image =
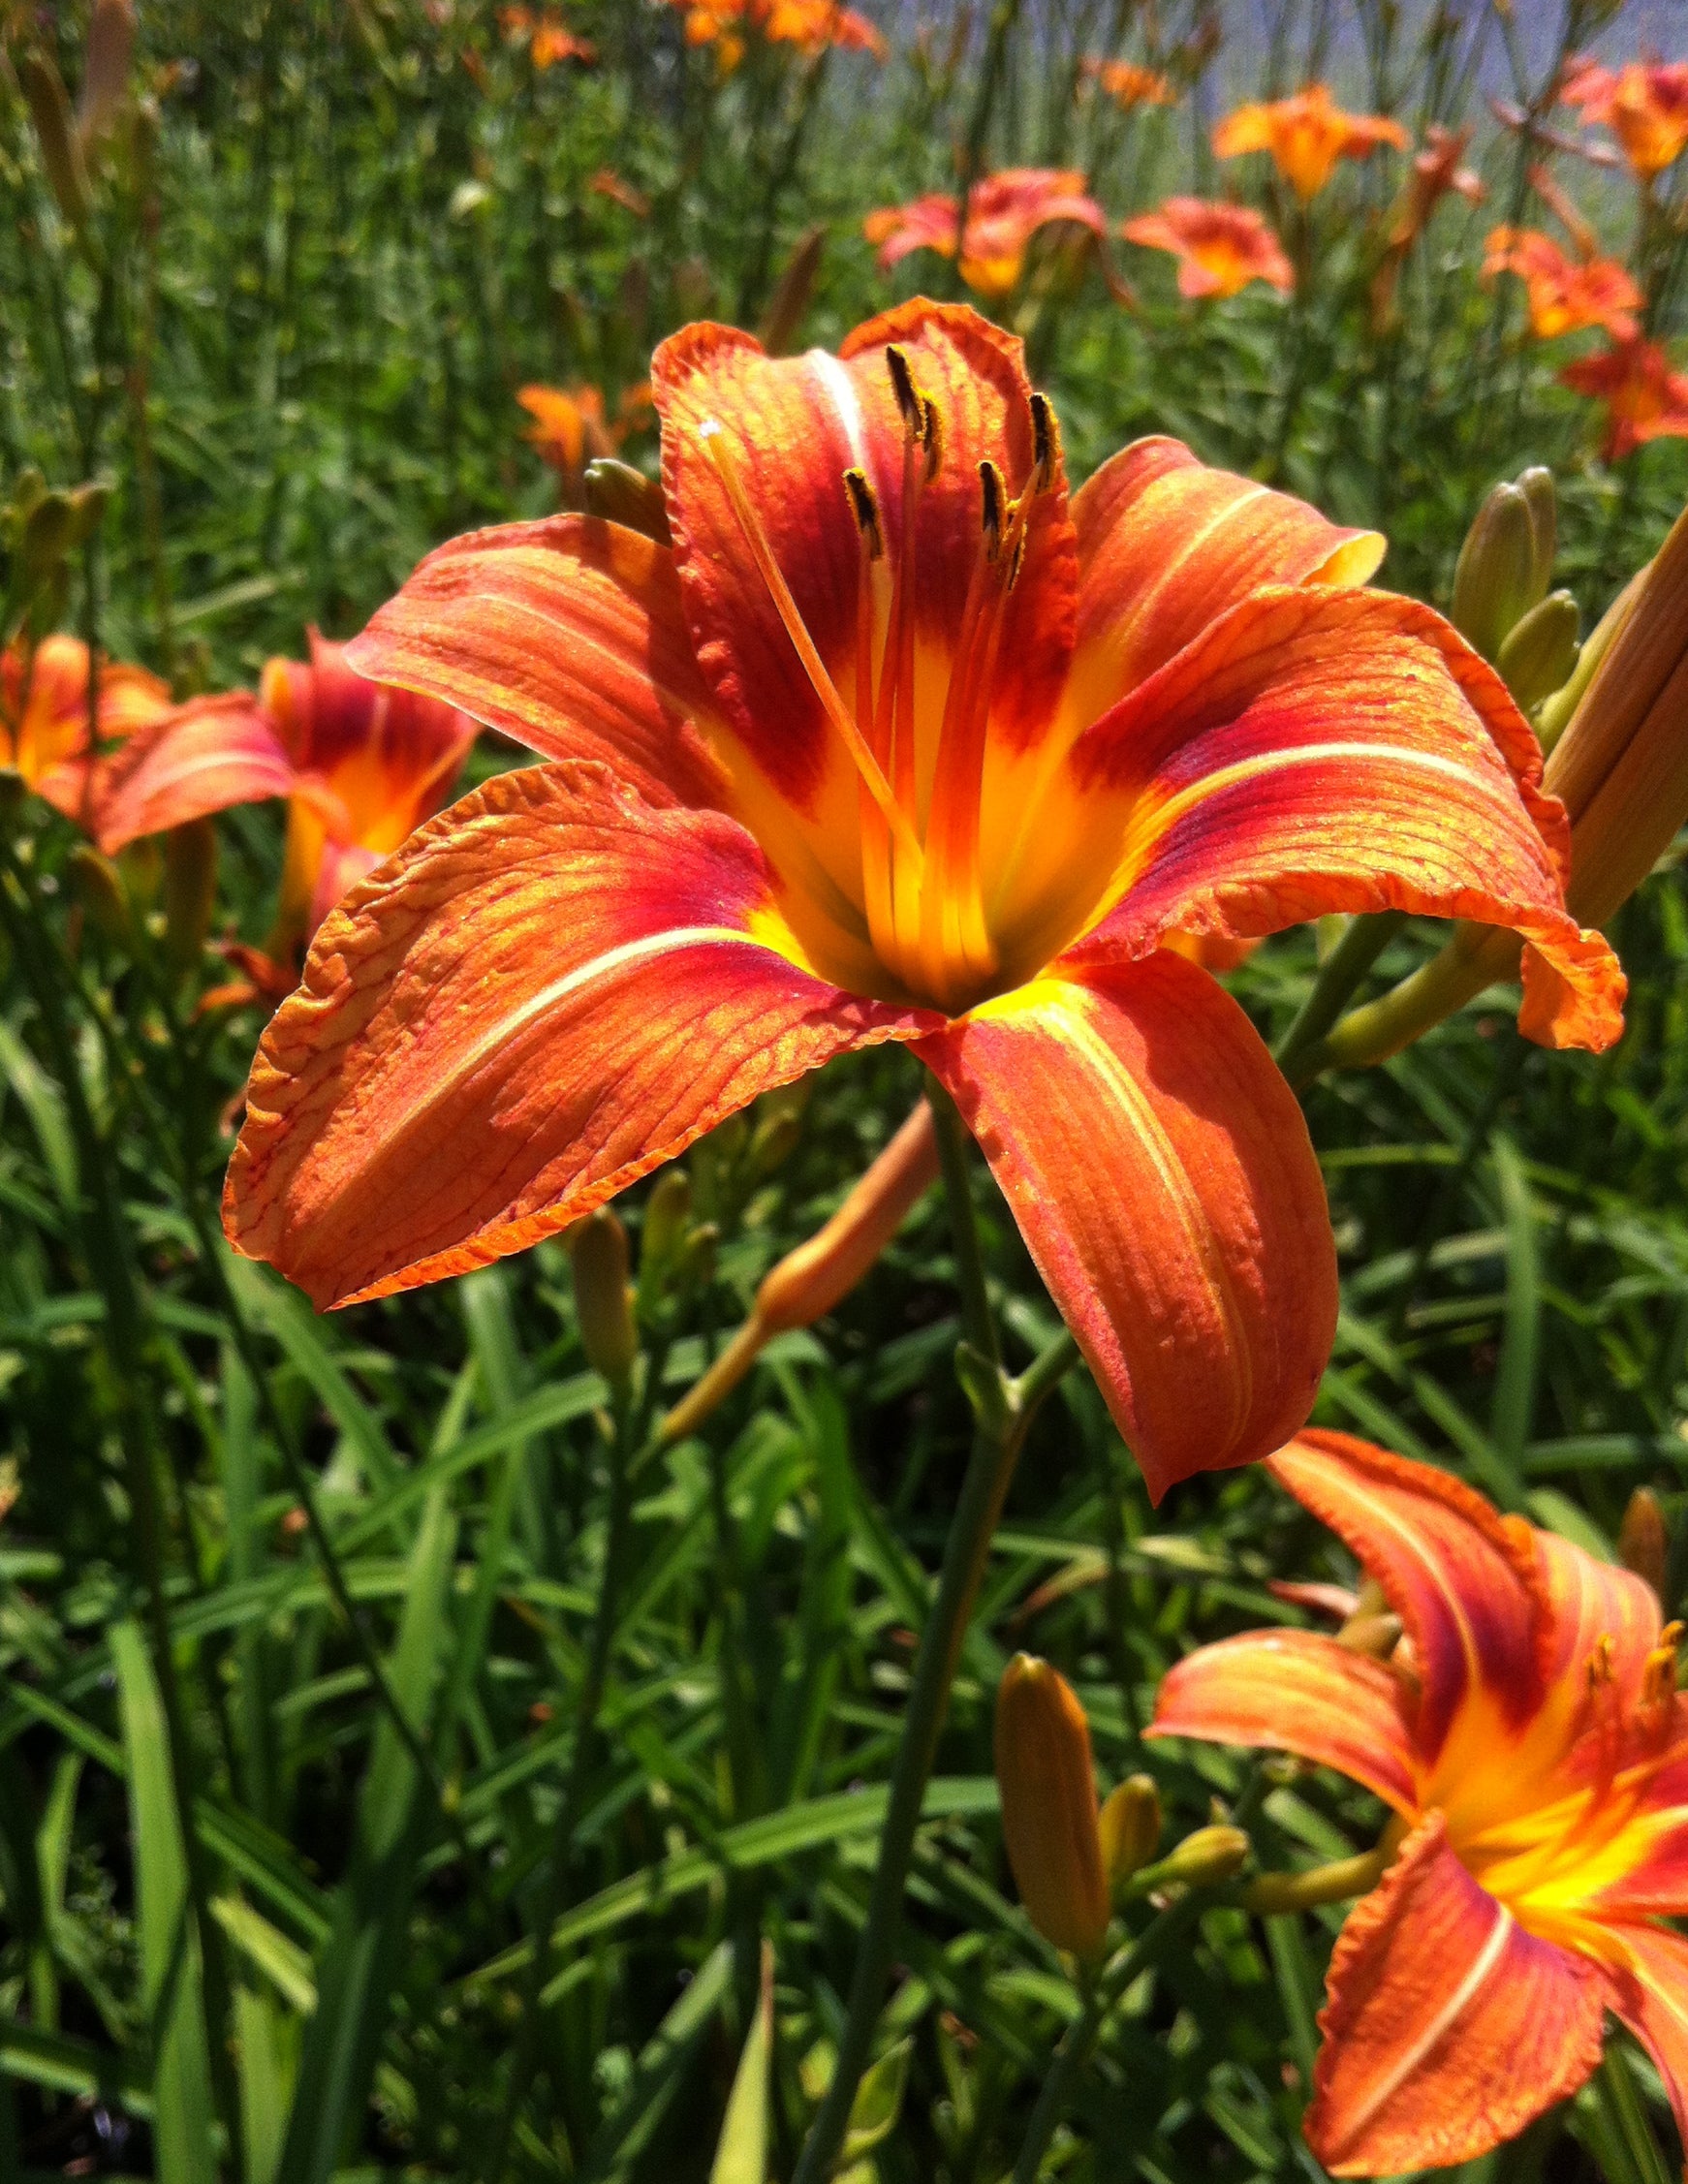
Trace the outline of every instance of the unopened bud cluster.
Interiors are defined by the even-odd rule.
[[[1452,622],[1478,651],[1497,667],[1518,704],[1528,712],[1564,685],[1577,667],[1579,614],[1569,591],[1548,592],[1556,546],[1556,500],[1551,474],[1535,465],[1514,482],[1498,484],[1487,495],[1464,541],[1456,567],[1450,609]]]

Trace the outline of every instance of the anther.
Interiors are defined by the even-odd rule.
[[[979,463],[979,472],[982,489],[982,523],[986,558],[994,563],[1000,548],[1005,515],[1006,497],[1002,477],[993,461],[986,457]]]
[[[1030,484],[1032,491],[1041,492],[1049,488],[1059,464],[1061,449],[1058,422],[1048,398],[1041,392],[1033,392],[1029,399],[1034,440],[1034,466]]]
[[[943,448],[942,420],[935,401],[920,388],[905,351],[893,344],[887,347],[886,359],[898,408],[910,443],[922,447],[925,456],[924,475],[926,484],[934,479],[942,465]]]
[[[877,497],[864,472],[852,466],[843,473],[843,480],[857,526],[867,547],[870,560],[877,561],[883,558],[885,550],[883,527]]]
[[[1613,1674],[1614,1643],[1610,1634],[1602,1634],[1596,1640],[1587,1665],[1588,1680],[1592,1689],[1611,1682]]]

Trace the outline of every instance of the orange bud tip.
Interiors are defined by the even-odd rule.
[[[1665,1591],[1669,1542],[1662,1507],[1652,1490],[1641,1485],[1633,1492],[1623,1517],[1617,1543],[1619,1559],[1625,1567],[1643,1578],[1662,1600]]]
[[[1083,1959],[1093,1958],[1103,1947],[1110,1910],[1099,1830],[1088,1724],[1075,1691],[1048,1663],[1022,1653],[1012,1659],[999,1686],[995,1718],[995,1757],[1004,1836],[1010,1862],[1027,1916],[1047,1940]]]

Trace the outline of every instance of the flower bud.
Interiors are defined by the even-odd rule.
[[[1250,1839],[1244,1830],[1228,1825],[1211,1825],[1192,1832],[1160,1863],[1139,1878],[1151,1879],[1157,1888],[1179,1884],[1193,1887],[1213,1886],[1231,1879],[1242,1866],[1251,1851]]]
[[[1105,1871],[1110,1888],[1127,1880],[1153,1857],[1159,1842],[1162,1818],[1158,1789],[1152,1777],[1140,1773],[1119,1784],[1104,1802],[1097,1822]]]
[[[213,822],[206,816],[172,829],[165,841],[164,899],[167,953],[172,965],[182,972],[192,968],[199,960],[210,924],[215,899],[217,865],[217,837]]]
[[[1450,620],[1478,651],[1492,662],[1513,626],[1543,594],[1547,583],[1537,581],[1542,547],[1537,516],[1530,498],[1518,485],[1503,483],[1493,487],[1483,504],[1463,543],[1456,567],[1450,608]]]
[[[646,1203],[641,1242],[641,1279],[647,1266],[657,1275],[668,1268],[684,1244],[692,1204],[692,1186],[685,1169],[672,1165],[654,1185]]]
[[[91,213],[91,203],[88,180],[66,89],[53,61],[38,50],[26,51],[17,62],[17,74],[30,112],[47,178],[61,214],[75,231],[81,233]]]
[[[1528,713],[1570,679],[1578,664],[1580,617],[1577,603],[1569,592],[1560,590],[1541,600],[1518,620],[1501,645],[1495,664],[1520,708]]]
[[[573,1229],[568,1239],[574,1268],[577,1313],[583,1349],[590,1365],[613,1383],[624,1381],[630,1371],[639,1348],[628,1278],[629,1260],[626,1231],[617,1216],[606,1207],[585,1218]]]
[[[672,543],[662,488],[633,466],[614,458],[602,457],[587,464],[582,484],[587,513],[639,532],[665,546]]]
[[[78,131],[82,147],[87,148],[114,121],[126,94],[136,33],[135,0],[95,0],[85,49],[83,77],[77,111]]]
[[[1525,498],[1531,517],[1533,548],[1531,585],[1532,601],[1539,601],[1547,592],[1550,582],[1556,551],[1556,496],[1552,473],[1545,466],[1534,464],[1521,473],[1516,483]]]
[[[1028,1918],[1047,1940],[1082,1958],[1092,1958],[1102,1947],[1110,1918],[1110,1895],[1104,1869],[1087,1720],[1074,1691],[1050,1665],[1020,1653],[1011,1661],[999,1686],[995,1712],[994,1748],[1004,1836],[1011,1866]]]
[[[1634,1490],[1622,1519],[1617,1544],[1620,1563],[1645,1580],[1662,1601],[1665,1589],[1669,1548],[1669,1540],[1662,1509],[1655,1494],[1644,1485]]]
[[[923,1100],[853,1188],[842,1206],[812,1238],[785,1257],[766,1275],[757,1295],[756,1317],[766,1334],[807,1326],[828,1313],[869,1270],[918,1200],[938,1176],[938,1152],[930,1110]]]
[[[115,946],[129,952],[136,944],[129,900],[115,866],[90,844],[80,843],[71,850],[67,858],[67,869],[75,894],[97,929]]]

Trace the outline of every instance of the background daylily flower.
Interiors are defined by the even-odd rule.
[[[1392,310],[1400,270],[1409,252],[1424,232],[1435,208],[1445,195],[1456,194],[1475,205],[1486,197],[1486,188],[1476,172],[1460,164],[1473,131],[1468,126],[1455,132],[1433,122],[1426,129],[1423,143],[1413,159],[1411,171],[1386,220],[1382,255],[1372,280],[1370,297],[1374,326],[1385,326]]]
[[[1526,976],[1551,995],[1549,1039],[1605,1044],[1617,1033],[1621,979],[1604,941],[1579,933],[1560,905],[1563,814],[1540,794],[1538,745],[1497,678],[1430,609],[1362,589],[1384,544],[1156,439],[1117,454],[1070,501],[1053,413],[1025,380],[1020,344],[964,309],[917,301],[859,328],[838,354],[771,359],[744,333],[699,325],[665,342],[653,362],[672,549],[607,522],[565,517],[474,534],[432,554],[350,650],[358,668],[466,709],[555,762],[498,777],[430,825],[323,925],[304,977],[261,1045],[224,1204],[229,1234],[328,1306],[454,1273],[554,1233],[759,1095],[855,1046],[907,1041],[949,1089],[975,1134],[1157,1497],[1176,1478],[1263,1453],[1305,1416],[1334,1327],[1334,1251],[1302,1117],[1246,1016],[1211,978],[1158,944],[1172,930],[1255,936],[1325,911],[1397,908],[1491,918],[1527,935]]]
[[[90,750],[88,705],[89,653],[83,640],[61,632],[32,644],[21,636],[0,653],[0,764],[17,771],[34,791],[74,821],[92,826],[103,788],[105,762],[100,750]],[[172,709],[170,690],[161,679],[137,666],[101,660],[96,700],[99,741],[104,744],[127,737]]]
[[[1283,1749],[1348,1775],[1376,1794],[1395,1816],[1384,1843],[1399,1846],[1381,1885],[1353,1911],[1331,1957],[1306,2138],[1333,2173],[1371,2175],[1454,2164],[1485,2153],[1580,2085],[1599,2062],[1605,2011],[1633,2029],[1656,2059],[1681,2121],[1688,2120],[1688,1941],[1658,1920],[1688,1912],[1688,1703],[1675,1691],[1676,1634],[1645,1581],[1495,1509],[1458,1480],[1337,1433],[1308,1432],[1267,1460],[1276,1479],[1343,1540],[1400,1617],[1406,1635],[1388,1660],[1299,1629],[1253,1633],[1195,1652],[1166,1677],[1149,1732]]]
[[[1142,65],[1122,59],[1110,59],[1088,56],[1082,62],[1082,76],[1096,82],[1105,93],[1124,109],[1145,104],[1168,105],[1175,103],[1176,93],[1169,77]]]
[[[963,280],[977,293],[996,299],[1008,296],[1019,281],[1032,235],[1049,223],[1072,223],[1105,237],[1108,223],[1100,205],[1085,192],[1083,175],[1076,171],[1015,169],[981,177],[970,192],[960,268]],[[902,207],[878,209],[868,214],[862,226],[866,239],[879,245],[878,264],[886,271],[917,249],[928,248],[953,259],[957,245],[957,200],[953,195],[931,194]]]
[[[1178,259],[1178,291],[1185,297],[1231,296],[1258,279],[1287,292],[1295,286],[1295,272],[1274,233],[1260,213],[1250,207],[1185,197],[1168,199],[1157,211],[1125,221],[1120,232],[1128,241],[1169,252]]]
[[[608,416],[604,395],[600,389],[583,382],[569,390],[532,384],[517,390],[516,399],[536,421],[524,435],[558,475],[566,501],[579,505],[585,466],[592,461],[613,455],[650,413],[650,390],[643,382],[624,390],[613,418]]]
[[[1637,314],[1644,300],[1640,288],[1620,263],[1598,257],[1573,257],[1544,232],[1502,225],[1489,232],[1482,273],[1485,282],[1506,271],[1517,275],[1525,285],[1531,333],[1544,340],[1594,327],[1604,328],[1616,341],[1628,341],[1640,331]]]
[[[1287,99],[1243,105],[1219,122],[1212,133],[1212,150],[1222,160],[1264,149],[1304,204],[1329,183],[1338,159],[1366,157],[1382,144],[1405,150],[1411,139],[1402,125],[1387,117],[1349,114],[1336,107],[1327,84],[1315,83]]]
[[[590,66],[597,58],[595,44],[572,32],[559,16],[521,6],[508,6],[499,11],[499,24],[511,44],[527,43],[531,66],[540,74],[560,62],[573,59]]]
[[[1603,459],[1613,464],[1646,442],[1661,437],[1688,437],[1688,374],[1673,369],[1661,343],[1642,337],[1611,343],[1610,347],[1564,367],[1557,376],[1565,386],[1603,402],[1607,410],[1607,427],[1602,446]]]
[[[686,15],[685,35],[690,45],[714,45],[723,68],[730,72],[743,55],[745,31],[753,31],[770,44],[793,44],[812,57],[829,47],[865,51],[882,60],[886,49],[882,35],[863,15],[833,0],[670,0]]]
[[[258,702],[244,696],[177,708],[129,744],[115,764],[100,815],[100,846],[110,854],[126,843],[238,803],[284,795],[290,801],[280,918],[272,954],[302,942],[339,897],[446,801],[479,728],[473,719],[437,700],[371,682],[348,668],[345,648],[310,631],[308,664],[273,658],[266,665]]]
[[[1569,61],[1559,95],[1561,103],[1579,108],[1585,121],[1611,129],[1632,170],[1645,185],[1676,160],[1688,144],[1688,62],[1634,61],[1615,71],[1603,66],[1590,55],[1580,54]]]

